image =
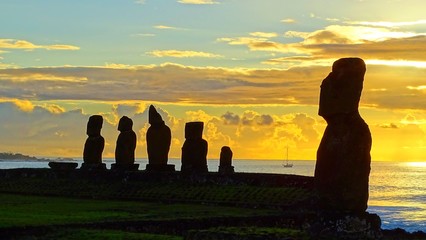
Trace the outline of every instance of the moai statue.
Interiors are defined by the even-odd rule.
[[[317,158],[315,170],[315,185],[320,197],[320,202],[323,208],[333,210],[346,212],[359,213],[363,212],[367,209],[369,179],[371,158],[370,153],[372,142],[371,134],[367,125],[361,117],[358,111],[358,107],[363,86],[364,75],[366,70],[365,62],[359,58],[345,58],[335,61],[332,67],[332,72],[322,81],[319,106],[319,115],[323,117],[328,124],[325,131],[317,152]]]
[[[221,149],[220,158],[219,173],[226,174],[230,174],[234,173],[234,168],[232,165],[232,159],[233,153],[229,146],[223,146]]]
[[[133,121],[129,118],[127,116],[123,116],[120,120],[118,125],[118,129],[120,133],[117,139],[115,153],[115,157],[116,163],[111,165],[111,170],[137,170],[140,164],[135,164],[135,151],[136,147],[137,137],[135,133],[132,129],[133,125]]]
[[[181,172],[186,173],[192,173],[196,174],[201,173],[208,173],[207,158],[208,144],[206,140],[202,139],[203,126],[203,122],[188,122],[185,126],[185,141],[182,148],[182,161]]]
[[[166,125],[161,116],[156,110],[152,104],[149,109],[149,122],[151,126],[148,129],[146,135],[147,147],[148,159],[149,163],[145,166],[147,171],[175,171],[175,166],[167,164],[168,160],[168,154],[170,149],[171,141],[171,132],[170,128]]]
[[[106,165],[102,163],[102,153],[104,149],[105,141],[101,134],[101,130],[103,122],[102,116],[98,115],[92,115],[89,119],[87,126],[87,130],[86,132],[88,136],[84,146],[83,157],[83,163],[80,169],[93,170],[102,169],[106,169]]]

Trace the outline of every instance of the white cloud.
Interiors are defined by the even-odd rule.
[[[381,21],[377,22],[357,21],[346,21],[343,23],[354,25],[360,25],[377,27],[396,28],[401,27],[417,25],[426,25],[426,19],[421,19],[421,20],[405,22],[393,22]]]
[[[291,24],[296,23],[296,20],[294,19],[289,18],[281,20],[282,24],[283,23]]]

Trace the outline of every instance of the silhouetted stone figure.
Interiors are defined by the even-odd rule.
[[[168,160],[168,154],[170,149],[171,141],[171,133],[170,128],[166,125],[161,116],[156,110],[152,104],[149,109],[149,122],[151,125],[148,129],[146,135],[147,146],[148,160],[149,162],[146,167],[146,170],[151,171],[174,171],[176,166],[167,164]]]
[[[208,144],[206,140],[202,139],[203,122],[188,122],[185,126],[185,141],[182,148],[182,162],[181,171],[184,173],[204,173],[208,172],[207,162],[207,158]]]
[[[89,119],[87,126],[87,130],[86,132],[88,136],[84,146],[83,157],[83,163],[81,167],[83,169],[91,170],[94,169],[106,169],[106,165],[102,163],[102,153],[104,149],[105,141],[101,134],[101,130],[103,122],[102,116],[98,115],[92,115]]]
[[[315,184],[320,196],[323,207],[329,209],[357,213],[365,211],[367,207],[369,178],[371,157],[370,153],[372,141],[370,132],[368,126],[361,117],[358,111],[358,106],[361,94],[366,67],[364,61],[358,58],[344,58],[338,60],[333,64],[332,71],[323,81],[321,87],[319,110],[319,115],[323,117],[328,124],[325,131],[317,152],[317,160],[315,170]]]
[[[115,153],[115,157],[116,163],[111,165],[111,169],[116,170],[137,170],[140,164],[135,164],[135,153],[137,138],[135,133],[132,129],[133,125],[133,121],[129,118],[127,116],[123,116],[120,120],[118,125],[118,129],[120,133],[117,139]]]
[[[226,174],[230,174],[234,173],[234,168],[232,165],[232,159],[233,153],[229,146],[223,146],[221,149],[220,158],[219,173]]]

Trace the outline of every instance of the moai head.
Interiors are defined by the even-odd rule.
[[[202,122],[187,122],[185,126],[185,138],[188,139],[202,139],[202,135],[204,123]]]
[[[164,122],[160,114],[158,113],[153,105],[150,105],[149,110],[149,123],[153,126],[158,126],[164,124]]]
[[[86,132],[89,137],[101,136],[100,135],[100,134],[103,122],[103,117],[100,115],[91,115],[87,124],[87,130]]]
[[[363,86],[364,76],[366,70],[366,66],[363,60],[359,58],[343,58],[334,62],[331,73],[324,79],[321,85],[320,101],[319,106],[319,115],[327,119],[337,114],[348,114],[358,112],[358,107]]]
[[[132,131],[133,121],[129,118],[127,116],[123,116],[120,120],[118,125],[118,129],[120,132],[131,131]]]
[[[220,165],[231,166],[232,164],[232,159],[233,153],[229,146],[224,146],[221,148],[220,159]]]

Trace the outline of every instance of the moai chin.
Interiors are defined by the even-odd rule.
[[[89,169],[87,170],[96,169],[105,169],[105,164],[102,163],[102,153],[104,149],[105,141],[101,134],[101,130],[103,122],[102,116],[98,115],[91,115],[87,124],[87,130],[86,132],[88,136],[84,146],[83,157],[83,163],[81,167],[83,169]]]
[[[323,208],[340,211],[357,213],[365,211],[367,207],[369,178],[371,158],[370,153],[372,141],[370,132],[368,126],[361,117],[358,111],[358,107],[363,86],[364,76],[366,69],[364,61],[359,58],[343,58],[338,60],[333,64],[332,71],[322,82],[321,87],[319,110],[319,115],[323,117],[328,124],[325,131],[317,152],[317,159],[315,169],[315,185],[320,197],[320,202]]]
[[[168,160],[168,154],[170,149],[171,141],[171,132],[170,128],[166,125],[161,116],[156,110],[154,106],[150,104],[149,111],[149,122],[151,126],[148,129],[146,135],[147,148],[148,158],[148,163],[145,170],[152,171],[174,171],[176,166],[167,164]]]
[[[193,173],[195,174],[200,173],[204,173],[208,172],[207,162],[207,158],[208,144],[206,140],[202,139],[202,134],[204,122],[188,122],[185,126],[185,141],[182,148],[182,162],[181,171],[184,173]]]
[[[234,168],[232,165],[232,161],[233,153],[229,146],[223,146],[221,149],[220,158],[219,173],[226,174],[230,174],[234,173]]]
[[[117,139],[115,153],[115,157],[116,163],[111,165],[111,169],[116,170],[137,170],[139,165],[140,164],[135,164],[135,151],[136,147],[137,139],[136,133],[132,129],[133,125],[133,121],[129,118],[127,116],[123,116],[120,120],[118,125],[118,129],[120,133]]]

